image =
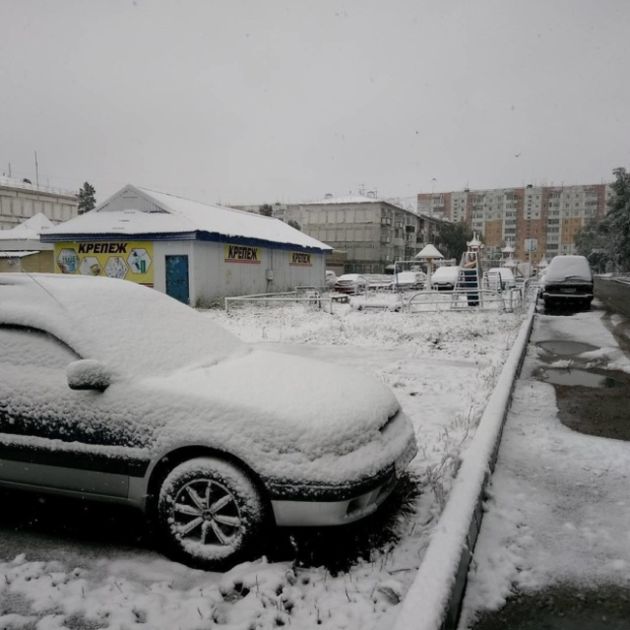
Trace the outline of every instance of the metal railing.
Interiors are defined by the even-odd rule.
[[[350,295],[332,292],[320,287],[306,286],[297,287],[292,291],[224,297],[225,312],[229,314],[236,305],[248,303],[262,305],[285,304],[303,304],[332,314],[334,303],[352,301],[353,308],[360,310],[384,310],[413,313],[455,310],[475,310],[511,312],[521,309],[527,301],[531,293],[529,284],[525,283],[501,290],[474,287],[462,289],[446,290],[423,290],[403,292],[391,291],[376,292],[369,291],[359,295]]]
[[[258,304],[287,303],[302,303],[323,310],[328,303],[330,313],[332,310],[332,299],[322,297],[321,290],[311,287],[298,287],[292,291],[274,293],[252,294],[248,295],[225,297],[224,302],[225,313],[229,314],[233,306],[237,304],[252,303]]]

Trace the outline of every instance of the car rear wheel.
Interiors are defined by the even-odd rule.
[[[235,564],[252,551],[259,538],[266,520],[265,504],[256,486],[245,472],[228,462],[217,458],[205,457],[190,460],[175,467],[164,480],[160,490],[157,508],[158,527],[169,552],[174,557],[192,566],[211,569],[220,569]]]

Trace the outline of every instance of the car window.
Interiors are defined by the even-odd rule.
[[[15,366],[36,366],[48,368],[65,368],[70,363],[80,358],[73,350],[51,335],[43,331],[24,327],[0,326],[0,363],[5,363]]]

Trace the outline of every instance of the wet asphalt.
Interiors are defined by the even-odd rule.
[[[576,367],[569,369],[556,369],[545,364],[593,349],[586,339],[579,343],[561,340],[544,342],[541,366],[535,376],[555,387],[560,420],[569,428],[589,435],[630,441],[630,374],[589,367]],[[598,586],[590,589],[571,584],[561,584],[535,593],[517,593],[498,611],[486,612],[471,626],[471,630],[630,630],[630,590],[614,584]],[[630,286],[606,279],[596,279],[594,308],[604,310],[603,319],[624,352],[630,355]],[[574,316],[570,311],[546,313],[562,317]]]

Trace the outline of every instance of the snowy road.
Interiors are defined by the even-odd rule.
[[[617,422],[627,434],[627,404],[629,387],[630,359],[623,353],[609,328],[623,321],[595,306],[590,312],[567,316],[538,315],[527,357],[507,421],[471,571],[460,627],[487,630],[498,628],[628,628],[630,585],[630,501],[627,494],[630,477],[630,442],[609,438],[589,413],[591,423],[580,417],[579,406],[593,404],[594,393],[618,398],[623,407]],[[577,388],[562,382],[562,378],[594,374]],[[611,416],[605,409],[601,419]]]

